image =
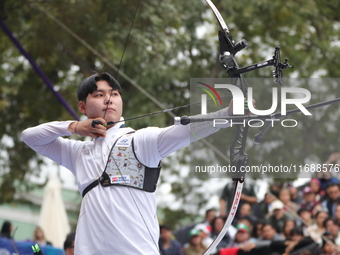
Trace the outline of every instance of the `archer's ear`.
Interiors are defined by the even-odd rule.
[[[86,115],[86,105],[84,101],[79,101],[78,106],[79,111]]]

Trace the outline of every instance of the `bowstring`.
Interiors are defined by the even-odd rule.
[[[113,125],[117,123],[129,121],[138,119],[155,115],[162,113],[172,112],[172,111],[185,108],[190,106],[197,105],[203,103],[200,101],[198,102],[192,103],[180,106],[175,106],[177,107],[170,108],[163,110],[158,111],[134,117],[129,118],[127,119],[116,121],[108,122],[107,125]],[[232,95],[229,95],[229,94],[225,96],[221,96],[220,98],[225,98],[232,97]],[[211,99],[207,100],[207,102],[211,102],[217,99],[218,98],[213,98],[215,99]]]
[[[127,37],[125,41],[125,42],[122,55],[120,59],[120,60],[116,74],[114,76],[117,81],[118,79],[119,73],[125,53],[128,43],[130,36],[136,17],[140,4],[141,0],[138,0],[138,1],[133,18],[131,23]],[[108,102],[107,100],[107,105],[106,109],[104,113],[103,119],[105,119],[106,114],[108,109],[109,103],[112,96],[112,94],[111,92]]]

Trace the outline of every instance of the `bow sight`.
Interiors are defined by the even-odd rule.
[[[248,46],[247,40],[243,39],[236,44],[228,31],[224,30],[224,34],[221,30],[218,34],[220,45],[220,62],[226,71],[230,78],[239,78],[241,74],[259,69],[264,67],[271,66],[275,67],[273,74],[274,82],[283,85],[282,78],[282,70],[286,69],[287,67],[294,68],[294,66],[291,66],[288,62],[287,57],[284,62],[281,62],[280,53],[280,48],[276,46],[272,59],[247,66],[245,67],[239,68],[234,58],[235,54]]]

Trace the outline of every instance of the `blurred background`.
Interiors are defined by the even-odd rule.
[[[46,187],[49,180],[54,178],[61,181],[60,193],[67,215],[69,230],[75,230],[78,212],[81,201],[73,176],[66,170],[38,155],[21,141],[21,133],[25,128],[46,122],[84,118],[77,109],[76,88],[82,79],[92,74],[94,70],[108,71],[118,79],[123,89],[124,117],[128,118],[190,103],[189,88],[190,78],[227,77],[218,62],[219,50],[217,33],[219,26],[207,4],[203,0],[169,1],[142,0],[137,10],[138,1],[38,0],[2,0],[0,4],[0,17],[1,21],[0,42],[0,223],[9,219],[17,228],[15,239],[22,240],[32,238],[35,227],[39,225]],[[312,92],[311,104],[339,97],[340,51],[339,31],[340,27],[340,2],[320,0],[275,0],[248,1],[214,0],[215,4],[225,20],[235,40],[247,39],[249,47],[236,55],[240,67],[272,58],[274,47],[280,46],[282,59],[286,57],[295,68],[284,71],[284,76],[290,78],[333,78],[331,82],[319,83],[305,87]],[[307,121],[301,119],[301,127],[290,131],[281,127],[270,130],[262,144],[255,146],[250,138],[247,150],[252,164],[324,163],[332,152],[339,151],[339,104],[313,111],[314,118]],[[203,219],[205,210],[212,207],[219,208],[219,198],[223,188],[230,180],[226,178],[192,178],[189,174],[189,148],[185,148],[164,160],[162,172],[157,191],[159,221],[178,228]],[[136,129],[151,126],[164,127],[173,124],[173,116],[165,113],[132,121],[126,124]],[[259,200],[263,199],[267,184],[274,181],[270,178],[248,180],[254,184]],[[246,77],[257,78],[272,77],[272,67],[246,74]],[[223,153],[227,154],[235,132],[230,132],[229,136],[219,142],[226,144]],[[261,92],[256,98],[258,109],[269,95]],[[189,115],[189,107],[174,112],[175,116]],[[31,60],[48,79],[42,80],[42,74],[37,73],[30,62]],[[303,183],[296,175],[290,179]],[[128,36],[133,20],[132,33]],[[84,139],[76,136],[71,139]],[[53,92],[48,86],[53,85]],[[126,44],[126,50],[121,60]]]

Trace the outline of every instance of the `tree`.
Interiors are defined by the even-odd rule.
[[[125,119],[161,109],[143,95],[129,82],[75,38],[48,15],[52,15],[117,67],[139,84],[168,108],[189,103],[189,78],[227,77],[218,62],[217,21],[204,1],[190,0],[160,1],[150,0],[141,0],[121,64],[121,59],[136,7],[138,2],[114,1],[103,0],[97,1],[19,1],[3,1],[0,10],[1,18],[74,110],[78,108],[74,92],[81,79],[91,74],[94,69],[108,71],[117,77],[123,88],[124,112]],[[321,0],[307,1],[288,0],[283,4],[279,1],[264,0],[253,2],[241,1],[214,1],[228,25],[234,38],[239,41],[243,36],[251,43],[247,49],[237,54],[237,60],[241,66],[271,58],[274,46],[280,46],[284,57],[288,57],[296,69],[283,72],[286,77],[338,77],[340,72],[337,68],[339,57],[339,4]],[[63,120],[72,118],[56,99],[7,37],[1,32],[0,43],[0,112],[0,129],[1,145],[0,164],[1,170],[0,202],[11,201],[16,190],[27,190],[25,179],[28,174],[37,174],[43,161],[20,141],[21,131],[27,127],[54,120]],[[286,164],[288,159],[296,163],[317,162],[322,163],[332,151],[337,150],[338,135],[336,119],[339,115],[338,107],[329,107],[329,115],[323,108],[315,111],[315,121],[297,120],[304,125],[292,130],[276,128],[269,131],[261,147],[255,147],[249,140],[248,153],[253,163]],[[209,199],[209,194],[202,196],[197,193],[197,200],[181,195],[191,189],[190,180],[183,178],[183,182],[175,182],[172,191],[187,211],[198,212],[204,208],[204,202]],[[333,80],[312,85],[309,81],[304,85],[311,91],[314,103],[337,95],[338,82]],[[128,123],[135,129],[148,126],[163,126],[172,124],[172,117],[164,114],[155,117],[144,118]],[[270,86],[256,94],[257,107],[265,109],[269,105]],[[272,75],[269,67],[249,74],[245,76],[260,78]],[[180,170],[168,163],[162,174],[180,176]],[[185,166],[188,162],[188,150],[183,150],[174,160]],[[227,149],[234,133],[228,132],[226,140],[219,139],[219,147]],[[179,109],[175,115],[189,115],[189,109]],[[295,86],[295,80],[287,81]],[[250,137],[258,131],[252,130]],[[320,126],[319,122],[330,124]]]

